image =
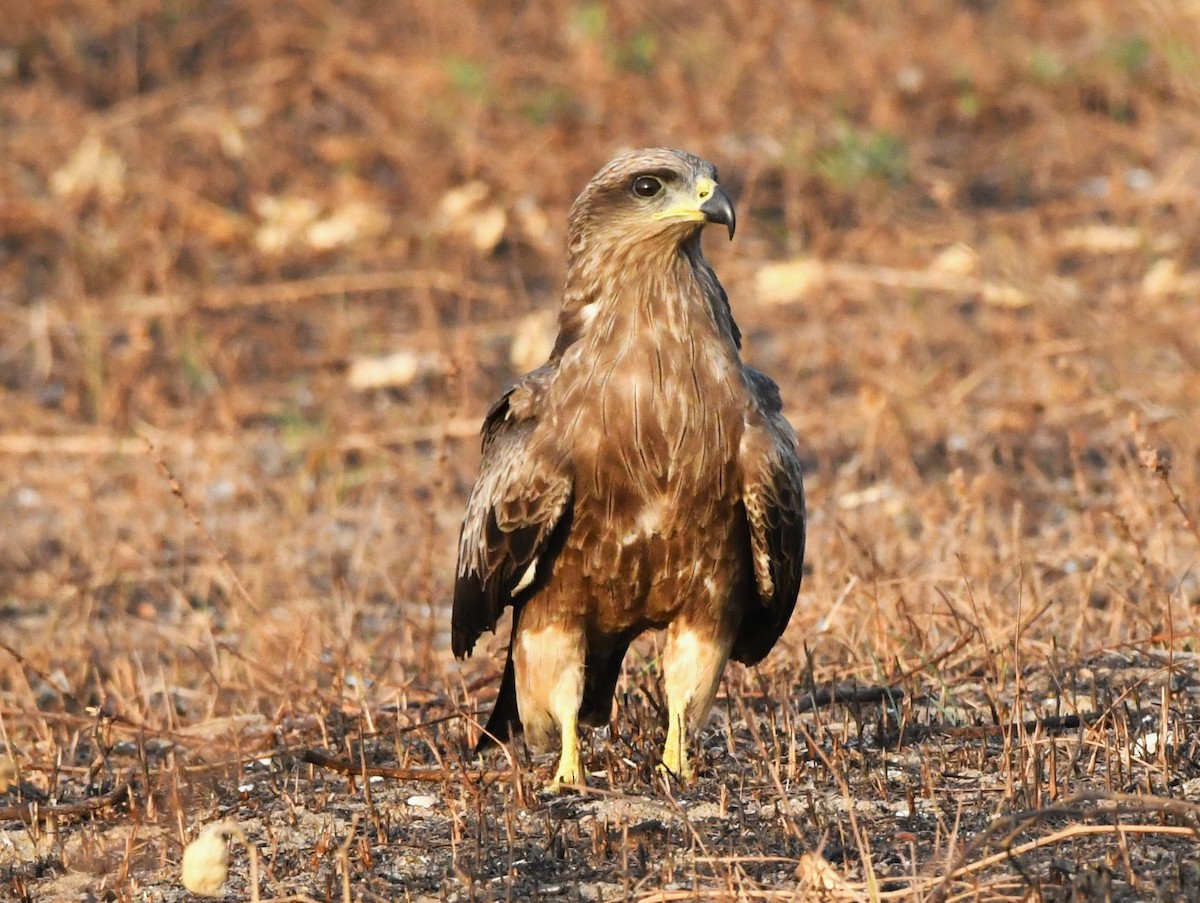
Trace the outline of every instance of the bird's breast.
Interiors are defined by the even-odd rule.
[[[574,476],[574,522],[564,555],[572,562],[567,571],[578,574],[580,596],[595,599],[612,627],[624,629],[637,622],[666,623],[684,600],[711,591],[730,566],[731,534],[739,528],[737,457],[747,401],[738,359],[715,340],[705,343],[687,334],[599,347],[565,364],[558,377],[564,389],[557,427],[571,454]]]
[[[576,492],[594,482],[597,494],[621,493],[623,487],[647,497],[699,494],[707,483],[723,483],[726,470],[733,464],[743,428],[746,399],[738,361],[716,344],[681,340],[666,342],[631,341],[615,349],[602,347],[589,360],[581,359],[574,372],[564,372],[560,377],[568,386],[563,404],[559,406],[576,473]]]

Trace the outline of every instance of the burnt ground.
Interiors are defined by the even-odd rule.
[[[8,14],[0,45],[0,756],[0,890],[21,900],[182,900],[181,851],[207,823],[233,818],[257,853],[259,899],[493,899],[1170,900],[1200,897],[1197,625],[1200,473],[1200,114],[1200,17],[1186,2],[826,4],[543,3],[447,9],[429,3],[46,3]],[[700,745],[697,782],[679,787],[654,772],[664,732],[654,636],[631,652],[611,726],[586,740],[587,793],[543,795],[552,764],[519,748],[474,762],[468,754],[494,695],[506,637],[488,638],[464,664],[449,655],[448,609],[459,517],[478,462],[477,426],[495,393],[545,356],[561,281],[566,208],[590,175],[618,149],[665,142],[714,160],[739,209],[736,241],[705,240],[746,338],[746,358],[778,380],[805,459],[811,523],[805,587],[788,633],[759,669],[730,668]],[[234,842],[226,899],[251,899],[249,849]]]

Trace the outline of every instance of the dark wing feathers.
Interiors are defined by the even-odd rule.
[[[750,541],[755,579],[761,609],[749,606],[731,652],[733,659],[754,665],[767,654],[784,630],[796,603],[801,583],[806,531],[805,502],[795,434],[782,413],[778,388],[768,377],[751,369],[745,368],[761,421],[747,424],[740,450],[743,503],[750,529]]]
[[[551,562],[540,560],[552,554],[556,532],[570,520],[571,482],[554,448],[532,444],[542,397],[554,372],[547,366],[524,376],[497,401],[488,413],[483,426],[483,455],[479,474],[468,501],[459,542],[459,557],[452,612],[452,650],[460,658],[470,653],[481,633],[493,630],[503,609],[532,585],[537,575],[546,573]]]

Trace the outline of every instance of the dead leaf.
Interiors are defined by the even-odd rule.
[[[823,288],[827,279],[827,269],[823,262],[810,258],[804,258],[785,263],[768,265],[761,268],[757,274],[756,287],[760,300],[767,304],[780,304],[798,301]]]

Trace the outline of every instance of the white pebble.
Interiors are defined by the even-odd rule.
[[[228,875],[228,849],[219,832],[210,827],[186,847],[183,856],[181,870],[182,882],[186,889],[195,894],[202,896],[218,896],[222,894],[222,887]]]

